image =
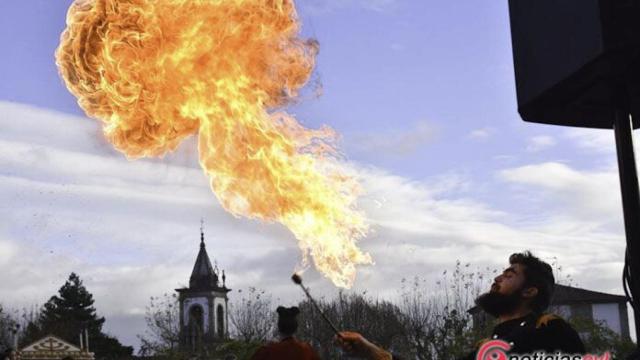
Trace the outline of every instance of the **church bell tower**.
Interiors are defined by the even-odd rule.
[[[200,247],[190,279],[188,288],[175,289],[179,295],[180,317],[180,347],[188,351],[199,351],[206,345],[228,337],[228,300],[227,293],[232,290],[226,287],[226,277],[223,270],[221,274],[221,284],[220,280],[220,272],[217,267],[213,268],[205,247],[203,227],[201,227]]]

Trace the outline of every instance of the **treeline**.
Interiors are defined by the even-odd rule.
[[[471,315],[466,311],[472,307],[477,296],[488,289],[496,272],[489,269],[469,271],[469,264],[463,265],[459,261],[451,273],[443,272],[440,280],[433,285],[418,277],[402,280],[400,292],[393,302],[376,298],[365,293],[352,293],[342,292],[332,299],[318,298],[318,304],[339,329],[358,331],[374,342],[407,359],[431,360],[452,359],[471,351],[478,341],[489,336],[494,324],[489,323],[483,328],[473,328]],[[270,294],[255,287],[236,295],[230,305],[230,315],[232,340],[203,349],[202,359],[225,359],[232,355],[238,359],[248,359],[259,346],[277,338],[275,308],[279,305]],[[147,310],[147,332],[141,336],[141,355],[154,356],[169,359],[187,359],[189,355],[180,352],[178,346],[178,310],[177,299],[172,294],[153,299]],[[582,336],[588,351],[595,353],[611,351],[616,358],[625,358],[636,346],[628,339],[624,339],[604,324],[582,319],[568,319]],[[339,359],[343,357],[334,345],[334,333],[308,301],[297,304],[301,311],[298,337],[314,346],[323,359]],[[571,281],[557,273],[556,279]]]
[[[399,292],[392,302],[365,293],[341,292],[334,298],[317,298],[318,304],[339,329],[359,331],[367,338],[407,359],[432,360],[451,359],[472,350],[477,341],[488,336],[493,325],[489,323],[483,328],[474,328],[467,310],[474,305],[474,299],[488,288],[496,272],[489,269],[470,271],[470,265],[458,262],[452,272],[443,271],[441,279],[432,284],[419,277],[402,280]],[[90,345],[97,359],[125,359],[134,357],[132,347],[124,346],[114,337],[104,333],[102,329],[105,319],[97,315],[92,294],[88,292],[76,274],[72,274],[59,291],[42,307],[11,312],[0,307],[0,351],[7,347],[12,347],[13,332],[19,323],[20,347],[49,334],[53,334],[75,344],[84,328],[89,331]],[[203,347],[197,359],[248,359],[258,347],[267,342],[277,339],[275,308],[280,304],[264,290],[251,288],[235,293],[229,304],[231,339]],[[179,346],[179,306],[175,293],[151,298],[145,317],[147,326],[144,334],[139,335],[140,345],[137,356],[160,359],[194,359],[194,354],[182,352]],[[298,337],[315,347],[323,359],[339,359],[343,356],[333,344],[334,333],[307,300],[297,304],[301,311]],[[582,336],[588,351],[595,353],[611,351],[616,358],[625,358],[636,346],[628,339],[622,338],[603,324],[583,319],[568,319]],[[557,274],[556,279],[568,280]]]
[[[0,305],[0,351],[15,347],[14,340],[16,334],[19,341],[17,346],[21,348],[46,336],[52,334],[72,344],[78,344],[80,333],[85,330],[88,332],[90,351],[94,352],[97,360],[123,359],[130,358],[133,353],[133,347],[123,345],[114,337],[104,333],[102,328],[106,318],[98,316],[94,304],[93,295],[86,289],[78,275],[72,272],[64,285],[59,289],[58,294],[53,296],[40,308],[24,309],[20,312],[4,310]]]

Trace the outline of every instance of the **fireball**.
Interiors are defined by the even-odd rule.
[[[233,215],[283,224],[295,235],[302,251],[304,264],[311,258],[316,268],[337,286],[349,287],[354,283],[357,265],[372,263],[371,257],[358,248],[357,242],[367,235],[368,227],[364,214],[356,208],[360,189],[357,182],[344,167],[336,147],[336,133],[329,128],[307,129],[284,110],[298,95],[314,70],[318,42],[299,38],[300,25],[293,0],[76,0],[68,10],[66,27],[56,54],[56,63],[68,89],[77,97],[79,106],[91,117],[101,121],[106,139],[130,159],[160,156],[176,149],[185,138],[197,134],[200,165],[210,180],[211,189],[223,207]]]

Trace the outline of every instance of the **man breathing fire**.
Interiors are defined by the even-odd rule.
[[[527,251],[513,254],[509,258],[509,266],[495,279],[489,291],[481,295],[475,300],[477,305],[491,315],[497,318],[497,325],[493,328],[492,338],[482,341],[501,340],[508,344],[510,354],[521,354],[542,351],[549,353],[559,352],[572,354],[585,352],[584,345],[575,330],[562,319],[554,315],[544,313],[551,301],[555,282],[551,266]],[[352,355],[374,360],[382,360],[399,359],[390,353],[370,342],[358,333],[346,331],[340,333],[336,340],[343,350]],[[467,360],[476,359],[478,348],[461,359]]]

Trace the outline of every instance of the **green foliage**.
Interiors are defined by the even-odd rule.
[[[636,346],[631,339],[622,337],[605,325],[605,321],[594,321],[590,319],[580,318],[570,318],[568,321],[580,335],[585,345],[587,352],[600,354],[609,351],[617,359],[624,359],[634,351]]]
[[[23,337],[21,341],[22,347],[47,335],[52,334],[74,344],[78,343],[79,335],[83,329],[88,329],[90,350],[95,353],[97,359],[120,359],[132,356],[133,348],[121,345],[118,340],[102,332],[102,328],[105,321],[104,317],[99,317],[93,306],[94,302],[93,295],[87,291],[78,275],[72,272],[64,285],[59,289],[58,294],[51,297],[44,305],[40,314],[37,319],[28,323]]]
[[[229,340],[222,343],[215,348],[213,352],[213,358],[222,360],[235,357],[236,359],[241,360],[248,360],[258,349],[264,343],[256,342],[248,342],[236,340]]]
[[[83,285],[79,277],[73,272],[69,278],[59,290],[58,294],[51,297],[44,305],[38,321],[39,332],[35,334],[28,334],[30,337],[41,337],[50,333],[55,335],[69,342],[76,343],[82,328],[88,328],[91,339],[100,333],[105,320],[103,317],[98,317],[93,306],[94,301],[92,296]],[[32,338],[24,341],[34,341],[38,339]]]
[[[249,360],[251,357],[263,343],[259,342],[248,342],[240,340],[228,339],[230,340],[218,341],[203,348],[200,352],[195,354],[189,351],[182,350],[177,348],[170,351],[165,351],[161,353],[147,354],[141,354],[139,355],[158,360],[225,360],[229,359],[238,360]]]

